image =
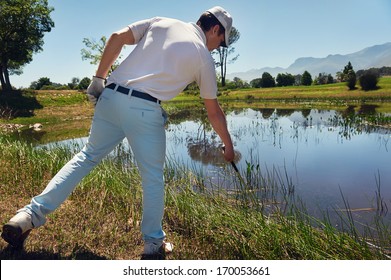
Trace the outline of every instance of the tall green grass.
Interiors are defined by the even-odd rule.
[[[166,204],[164,227],[169,241],[174,243],[174,253],[167,257],[173,259],[374,259],[386,259],[391,240],[389,228],[383,223],[379,214],[377,229],[364,236],[359,233],[349,218],[341,215],[350,229],[343,232],[336,229],[328,219],[319,220],[309,216],[300,200],[294,194],[294,189],[286,175],[273,170],[262,170],[254,163],[249,163],[247,170],[241,172],[244,180],[235,180],[233,190],[225,190],[219,187],[207,187],[203,176],[170,159],[165,168],[166,190]],[[26,244],[26,251],[14,252],[7,249],[3,240],[0,245],[2,259],[29,258],[60,259],[139,259],[142,248],[140,229],[142,194],[140,178],[129,151],[120,146],[82,181],[64,204],[48,217],[48,224],[33,231]],[[0,221],[4,224],[17,209],[27,203],[32,196],[42,191],[48,181],[70,158],[79,147],[67,148],[39,149],[27,144],[1,137],[0,164]],[[226,176],[233,172],[226,168]]]

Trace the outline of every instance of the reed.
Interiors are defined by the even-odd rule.
[[[288,176],[274,169],[262,170],[255,162],[249,163],[245,171],[241,170],[242,177],[246,179],[241,185],[235,181],[231,190],[226,190],[217,186],[207,187],[203,175],[170,159],[166,165],[166,206],[164,225],[169,241],[174,243],[176,249],[167,259],[375,259],[387,259],[391,239],[389,227],[382,222],[380,212],[385,209],[379,186],[377,229],[368,229],[366,237],[359,233],[352,218],[341,215],[349,229],[343,231],[337,230],[327,218],[327,212],[323,220],[315,219],[308,214],[303,203],[296,197]],[[61,207],[49,216],[45,226],[33,231],[26,244],[24,251],[15,251],[8,248],[4,241],[0,241],[1,259],[138,259],[142,250],[140,228],[142,194],[140,178],[129,151],[120,146],[85,178]],[[0,136],[0,199],[1,203],[0,220],[4,224],[16,210],[26,204],[32,196],[42,191],[48,181],[71,157],[78,147],[56,147],[49,149],[37,149],[31,145]],[[228,166],[223,171],[222,176],[233,175]]]

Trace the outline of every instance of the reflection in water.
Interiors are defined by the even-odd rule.
[[[187,142],[188,153],[192,160],[200,162],[205,165],[210,164],[214,166],[222,166],[226,164],[222,152],[222,147],[221,143],[216,141],[212,142],[208,140],[201,140],[197,141]],[[239,151],[235,151],[235,162],[240,161],[241,155]]]
[[[189,135],[186,140],[188,152],[188,154],[192,160],[200,162],[204,165],[210,164],[216,166],[222,166],[226,164],[223,156],[222,149],[222,145],[215,133],[211,133],[210,137],[207,133],[211,128],[206,126],[204,122],[199,126],[198,133],[193,137]],[[240,151],[235,151],[235,162],[239,161],[241,157]]]

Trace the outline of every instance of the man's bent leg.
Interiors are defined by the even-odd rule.
[[[123,140],[124,136],[122,131],[115,122],[115,113],[113,113],[112,103],[110,99],[110,93],[105,92],[101,95],[106,95],[109,97],[98,102],[91,128],[90,135],[86,144],[82,150],[76,155],[54,176],[45,189],[40,195],[34,197],[31,201],[31,203],[18,211],[19,212],[25,211],[31,215],[33,226],[38,227],[42,225],[46,222],[45,216],[52,212],[64,202],[77,185],[101,160],[106,155],[111,152],[118,143]]]

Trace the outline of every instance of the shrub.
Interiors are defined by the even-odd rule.
[[[372,90],[376,90],[378,87],[377,88],[378,79],[378,75],[375,73],[371,71],[367,71],[359,78],[359,82],[362,89],[366,91]]]
[[[67,85],[62,85],[55,88],[57,90],[70,90],[71,88]]]
[[[45,85],[41,87],[40,90],[54,90],[57,88],[53,85]]]

